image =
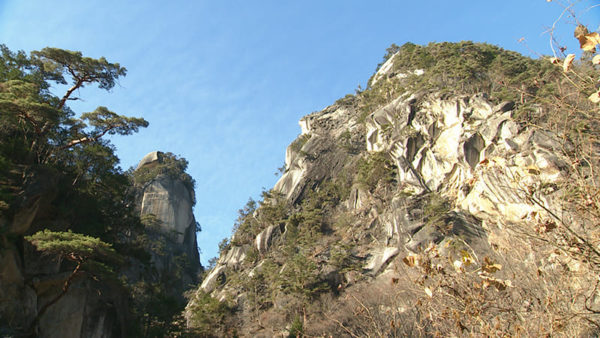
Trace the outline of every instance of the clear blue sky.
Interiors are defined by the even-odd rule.
[[[128,69],[128,74],[110,94],[87,87],[78,93],[84,100],[70,105],[77,112],[90,111],[101,104],[120,114],[142,116],[150,122],[150,127],[132,136],[112,138],[124,169],[134,165],[147,153],[155,150],[170,151],[190,161],[189,172],[197,182],[195,216],[204,229],[198,236],[203,265],[217,253],[217,242],[229,235],[238,211],[251,196],[257,198],[263,188],[271,188],[277,180],[275,170],[283,165],[286,147],[299,133],[298,118],[321,109],[366,83],[390,44],[470,40],[490,43],[531,55],[530,50],[544,54],[550,54],[549,36],[543,33],[562,12],[560,5],[546,0],[370,1],[339,0],[269,1],[156,1],[90,0],[84,1],[0,0],[0,41],[13,50],[33,51],[48,46],[81,51],[89,57],[105,56],[110,62],[119,62]],[[598,7],[580,15],[595,30],[598,24]],[[568,20],[560,25],[566,31],[558,37],[563,41],[571,41],[574,24]],[[598,1],[584,1],[577,9],[581,11]],[[524,37],[528,47],[517,42]]]

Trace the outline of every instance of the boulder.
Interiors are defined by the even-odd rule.
[[[157,151],[153,151],[144,156],[140,161],[137,166],[136,169],[137,170],[145,166],[149,167],[157,165],[160,161],[162,154],[161,152]]]
[[[218,283],[219,278],[223,276],[226,269],[226,266],[219,264],[205,277],[200,287],[201,290],[207,293],[212,292],[218,286],[219,282]]]
[[[261,254],[266,252],[269,248],[275,238],[279,237],[282,233],[281,226],[277,225],[271,225],[257,235],[255,242],[256,247]]]
[[[246,257],[246,255],[248,248],[247,246],[233,246],[228,250],[226,254],[221,256],[218,261],[218,264],[233,267],[235,267],[242,263]]]
[[[378,248],[373,252],[372,252],[370,257],[367,263],[362,269],[369,271],[367,272],[372,275],[377,275],[386,264],[394,257],[399,254],[399,249],[396,247],[385,247],[383,248]]]

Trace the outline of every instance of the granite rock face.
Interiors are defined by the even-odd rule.
[[[151,235],[156,240],[165,243],[165,252],[160,255],[152,254],[152,260],[158,270],[168,274],[172,269],[175,257],[182,256],[186,267],[181,285],[182,290],[178,290],[180,295],[190,285],[197,283],[197,275],[201,270],[196,235],[197,223],[193,214],[194,194],[181,180],[170,176],[159,174],[141,186],[138,193],[138,200],[141,218],[148,216],[155,217],[160,231]],[[162,165],[162,152],[156,151],[148,154],[140,161],[136,170]]]
[[[491,247],[498,245],[500,238],[507,243],[506,234],[498,229],[519,224],[537,224],[551,221],[547,210],[560,209],[552,194],[535,194],[536,204],[529,192],[540,186],[550,186],[564,177],[568,162],[558,149],[562,144],[555,136],[542,131],[520,127],[511,117],[514,104],[508,101],[495,106],[483,95],[454,96],[431,94],[400,95],[374,111],[361,122],[357,112],[343,104],[336,104],[300,119],[301,135],[286,150],[286,171],[272,189],[285,197],[290,217],[301,208],[303,201],[328,182],[350,182],[349,195],[325,215],[332,224],[322,240],[325,246],[315,243],[314,252],[305,248],[305,255],[319,267],[319,278],[336,293],[342,289],[355,290],[374,287],[384,289],[402,278],[398,273],[405,268],[404,258],[433,250],[459,265],[464,257],[498,257]],[[229,300],[245,315],[251,315],[247,306],[247,289],[243,282],[260,275],[269,261],[270,267],[278,254],[288,233],[287,225],[265,223],[260,231],[256,231],[252,242],[228,248],[199,289],[219,300]],[[389,159],[395,183],[366,187],[357,180],[357,165],[374,155]],[[343,270],[331,264],[335,254],[339,255],[340,245],[347,247],[346,264],[353,266],[354,271]],[[273,309],[262,313],[265,317],[272,316],[289,301],[288,296],[274,290]],[[269,328],[247,323],[245,327],[256,335],[275,333],[278,323]],[[274,270],[283,273],[288,265],[284,262]],[[192,299],[187,312],[188,320],[196,301]],[[383,72],[375,77],[375,81],[383,79],[388,75]],[[259,258],[247,258],[252,249]]]
[[[0,336],[18,336],[36,328],[35,335],[42,337],[123,337],[131,326],[128,322],[131,311],[128,294],[121,285],[104,278],[97,278],[88,273],[78,274],[73,280],[67,292],[61,296],[63,285],[74,268],[69,261],[42,255],[25,240],[21,246],[7,241],[0,244]],[[143,281],[159,282],[163,278],[169,281],[171,295],[184,303],[183,291],[198,283],[197,275],[201,268],[196,241],[196,224],[192,211],[194,193],[181,182],[166,176],[159,175],[147,182],[138,198],[140,216],[153,215],[160,228],[146,228],[148,238],[164,250],[160,253],[149,250],[151,262],[140,262],[133,257],[124,257],[129,264],[124,264],[117,273],[127,277],[129,282]],[[32,228],[39,229],[38,218],[51,212],[51,203],[56,189],[52,174],[43,172],[38,176],[30,178],[22,195],[23,202],[10,220],[4,219],[0,221],[14,236],[32,233]],[[138,167],[157,166],[161,160],[161,152],[153,152],[144,158]],[[44,313],[37,318],[41,308],[54,301]],[[180,276],[174,274],[177,269],[182,269]]]

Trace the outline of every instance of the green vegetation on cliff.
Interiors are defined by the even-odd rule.
[[[186,172],[188,166],[188,162],[185,158],[179,157],[170,152],[162,153],[164,152],[158,152],[159,160],[151,166],[144,166],[131,172],[135,185],[142,186],[160,175],[164,175],[173,179],[181,181],[192,194],[194,194],[195,182],[193,178]],[[193,203],[195,203],[195,196],[192,196]]]
[[[391,58],[392,66],[385,74],[380,75],[376,73],[369,82],[367,89],[358,92],[355,99],[363,117],[372,112],[378,107],[389,102],[403,93],[413,93],[436,92],[444,94],[485,94],[494,102],[511,101],[520,103],[518,114],[533,110],[540,97],[553,97],[559,89],[557,81],[560,77],[560,70],[545,59],[532,59],[515,52],[506,50],[490,44],[465,41],[457,43],[431,43],[425,46],[408,43],[401,46],[391,45],[384,57],[384,62]],[[346,97],[343,102],[349,102],[351,97]]]

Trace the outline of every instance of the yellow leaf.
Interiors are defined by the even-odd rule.
[[[470,253],[465,250],[461,250],[462,262],[467,266],[468,266],[475,262],[474,261],[473,257],[470,254]]]
[[[600,64],[600,54],[596,55],[595,55],[592,60],[592,63],[595,64]]]
[[[489,273],[493,273],[497,271],[501,270],[502,266],[503,265],[497,264],[491,264],[489,265],[485,265],[481,268],[485,271]]]
[[[563,63],[563,70],[564,72],[568,72],[572,65],[573,61],[575,57],[575,54],[568,54]]]
[[[559,64],[560,62],[558,58],[557,57],[553,57],[548,60],[553,64]]]
[[[600,93],[598,92],[596,92],[592,94],[587,98],[592,102],[595,103],[600,103]]]
[[[600,43],[600,35],[596,32],[593,33],[580,35],[577,37],[580,43],[580,48],[585,51],[592,52],[596,51],[595,50],[596,45]]]
[[[416,265],[418,265],[418,260],[417,256],[413,255],[409,255],[403,258],[403,262],[410,267],[412,267]]]

